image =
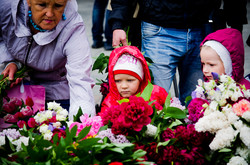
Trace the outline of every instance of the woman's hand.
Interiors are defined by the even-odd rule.
[[[16,64],[14,63],[10,63],[10,65],[9,63],[1,74],[5,75],[4,76],[3,78],[7,77],[8,76],[9,76],[9,80],[12,81],[14,80],[14,76],[18,69]],[[11,83],[10,87],[14,87],[12,86],[19,84],[22,80],[22,78],[17,78],[16,81]]]

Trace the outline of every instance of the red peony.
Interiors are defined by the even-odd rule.
[[[202,116],[203,118],[204,110],[203,112],[204,108],[204,107],[201,106],[206,103],[208,104],[210,103],[206,100],[200,98],[196,98],[192,100],[191,101],[187,108],[188,108],[189,115],[188,119],[193,123],[196,123]]]
[[[111,162],[113,163],[109,163],[109,165],[123,165],[123,163],[119,162]]]
[[[23,120],[19,120],[17,123],[17,125],[19,128],[23,128],[23,127],[25,124],[27,128],[27,123]]]
[[[29,118],[28,122],[28,126],[31,128],[35,128],[37,125],[37,124],[34,118]]]
[[[14,115],[15,117],[15,118],[19,119],[23,119],[25,116],[22,114],[24,113],[18,112]]]
[[[110,120],[112,122],[116,120],[121,113],[120,109],[120,105],[114,105],[116,106],[112,106],[105,111],[101,113],[98,114],[101,116],[101,117],[104,125],[108,124]]]
[[[173,133],[172,129],[168,128],[161,134],[162,141],[167,141],[175,137],[174,132]]]
[[[123,126],[128,128],[131,127],[136,131],[141,131],[142,127],[150,123],[151,121],[150,114],[151,116],[153,112],[153,108],[141,97],[132,96],[129,98],[129,102],[123,102],[121,105],[121,121]]]
[[[7,102],[3,104],[3,110],[8,113],[13,113],[15,111],[16,107],[14,103],[9,103]]]
[[[19,120],[18,119],[15,115],[10,114],[6,114],[8,115],[4,116],[4,121],[11,123],[15,123]]]
[[[25,104],[28,106],[33,107],[34,103],[31,97],[27,96],[26,101],[25,99]]]
[[[57,134],[59,139],[62,137],[65,138],[66,137],[66,133],[65,130],[59,129],[57,129],[57,128],[53,130],[53,137],[56,133]]]
[[[22,106],[23,103],[22,102],[20,99],[14,97],[12,98],[11,98],[9,102],[12,104],[13,104],[18,107],[21,106]]]
[[[104,97],[108,95],[107,94],[109,93],[109,86],[107,82],[103,82],[100,86],[100,91]]]

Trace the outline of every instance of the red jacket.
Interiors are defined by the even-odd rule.
[[[244,46],[243,42],[242,35],[238,30],[231,28],[227,28],[225,29],[217,30],[217,31],[210,34],[203,40],[200,46],[202,46],[206,41],[210,40],[214,40],[219,42],[229,51],[232,62],[232,78],[237,82],[240,84],[245,85],[246,89],[250,89],[250,82],[244,78]]]
[[[119,93],[115,83],[114,78],[113,69],[119,57],[125,53],[129,53],[130,55],[134,56],[140,60],[143,66],[144,77],[142,81],[141,82],[138,92],[142,92],[147,85],[149,80],[151,82],[151,78],[147,63],[145,59],[140,51],[137,47],[133,46],[124,46],[114,49],[111,53],[109,59],[108,74],[109,72],[108,78],[109,76],[109,92],[102,103],[101,112],[104,112],[105,110],[113,105],[117,105],[120,103],[116,102],[124,98],[119,94]],[[157,104],[158,102],[163,108],[165,101],[168,94],[165,89],[159,86],[155,85],[154,86],[151,96],[150,101],[157,100],[153,103]]]

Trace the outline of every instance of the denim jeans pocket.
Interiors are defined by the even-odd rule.
[[[141,27],[142,36],[143,38],[153,36],[157,34],[161,31],[161,27],[150,23],[144,22],[142,22]]]

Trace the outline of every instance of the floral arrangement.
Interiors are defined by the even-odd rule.
[[[129,99],[124,99],[119,101],[120,105],[116,105],[111,107],[106,111],[100,114],[103,120],[103,123],[107,125],[114,136],[125,136],[127,140],[136,145],[135,150],[140,149],[146,151],[145,160],[153,162],[157,164],[203,164],[208,162],[205,157],[209,142],[211,141],[211,137],[209,133],[204,133],[195,131],[194,125],[185,122],[187,112],[185,107],[181,105],[180,101],[176,98],[170,99],[170,94],[168,97],[162,110],[157,109],[154,103],[148,101],[150,97],[153,87],[150,83],[149,84],[142,93],[136,96],[130,96]]]
[[[212,152],[211,161],[215,164],[226,164],[230,165],[237,164],[246,164],[246,165],[250,163],[250,104],[249,100],[250,96],[250,90],[246,90],[244,86],[236,83],[230,76],[224,75],[219,76],[215,74],[214,75],[217,79],[206,82],[199,80],[196,90],[192,94],[193,99],[189,106],[189,120],[195,124],[195,130],[199,132],[208,132],[214,135],[214,137],[209,145]]]
[[[27,123],[18,117],[18,121],[9,125],[5,122],[6,126],[0,131],[0,148],[1,158],[0,160],[1,164],[66,164],[115,164],[115,162],[131,164],[137,164],[137,162],[144,161],[144,165],[148,163],[141,157],[146,153],[141,150],[134,152],[135,145],[127,142],[123,143],[111,143],[107,136],[97,136],[98,132],[105,132],[107,127],[103,127],[102,118],[99,116],[90,117],[86,114],[82,114],[80,110],[75,117],[79,119],[79,121],[68,121],[68,112],[55,102],[50,102],[47,106],[47,110],[42,109],[35,114],[25,117],[29,118]],[[22,121],[22,125],[17,124]],[[23,106],[26,106],[22,101]]]

